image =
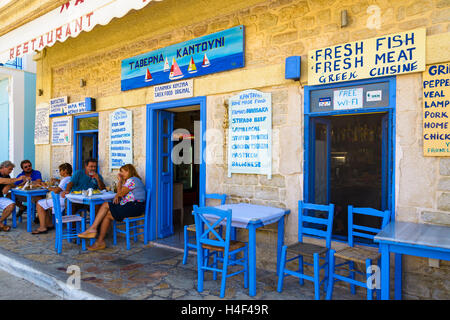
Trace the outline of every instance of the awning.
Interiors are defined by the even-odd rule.
[[[114,18],[120,18],[127,14],[132,9],[137,10],[142,9],[152,1],[159,1],[157,0],[71,0],[64,4],[60,7],[0,37],[0,63],[4,63],[10,60],[35,51],[40,51],[46,47],[51,47],[57,42],[63,42],[70,37],[76,37],[83,31],[90,32],[97,24],[106,25]]]

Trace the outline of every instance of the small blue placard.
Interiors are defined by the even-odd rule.
[[[61,113],[51,114],[49,116],[50,118],[68,115],[76,114],[86,112],[90,112],[95,111],[95,99],[90,97],[86,97],[84,101],[81,101],[73,103],[67,104],[61,109],[58,111],[62,111]]]
[[[122,91],[151,86],[163,83],[191,78],[224,71],[244,67],[244,26],[238,26],[226,30],[177,44],[127,59],[122,60],[121,77],[121,87]]]

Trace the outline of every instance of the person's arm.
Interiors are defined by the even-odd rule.
[[[130,190],[128,187],[124,186],[125,182],[118,176],[119,177],[117,189],[117,192],[114,199],[113,198],[113,203],[115,203],[115,204],[119,203],[120,199],[121,198],[127,195],[130,191]]]
[[[20,181],[24,181],[25,177],[26,176],[21,176],[17,178],[0,178],[0,184],[4,184],[8,185],[15,184],[15,183]]]
[[[102,178],[98,175],[100,174],[94,173],[94,175],[92,177],[96,179],[97,181],[98,186],[100,190],[104,190],[106,188]]]
[[[60,196],[63,198],[65,198],[65,195],[70,193],[73,186],[73,182],[71,181],[70,181],[67,186],[65,190],[60,193]]]

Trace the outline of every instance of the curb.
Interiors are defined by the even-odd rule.
[[[124,298],[113,294],[107,291],[94,286],[92,284],[81,282],[81,289],[75,289],[66,283],[69,274],[65,275],[53,274],[48,266],[37,262],[26,259],[16,254],[10,252],[0,247],[0,269],[15,276],[26,280],[60,297],[65,300],[124,300]]]

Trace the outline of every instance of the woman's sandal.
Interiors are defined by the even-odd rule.
[[[5,232],[9,232],[11,230],[11,226],[5,225],[4,226],[2,222],[0,225],[0,230]]]
[[[87,239],[94,239],[96,237],[97,233],[95,232],[90,232],[92,233],[87,233],[83,234],[83,233],[78,234],[79,239],[80,238]]]
[[[106,244],[100,245],[99,245],[96,243],[95,243],[91,246],[87,247],[87,250],[90,251],[102,250],[106,248]]]
[[[48,233],[48,229],[44,230],[39,230],[37,229],[33,231],[32,232],[33,235],[40,234],[44,234]]]

